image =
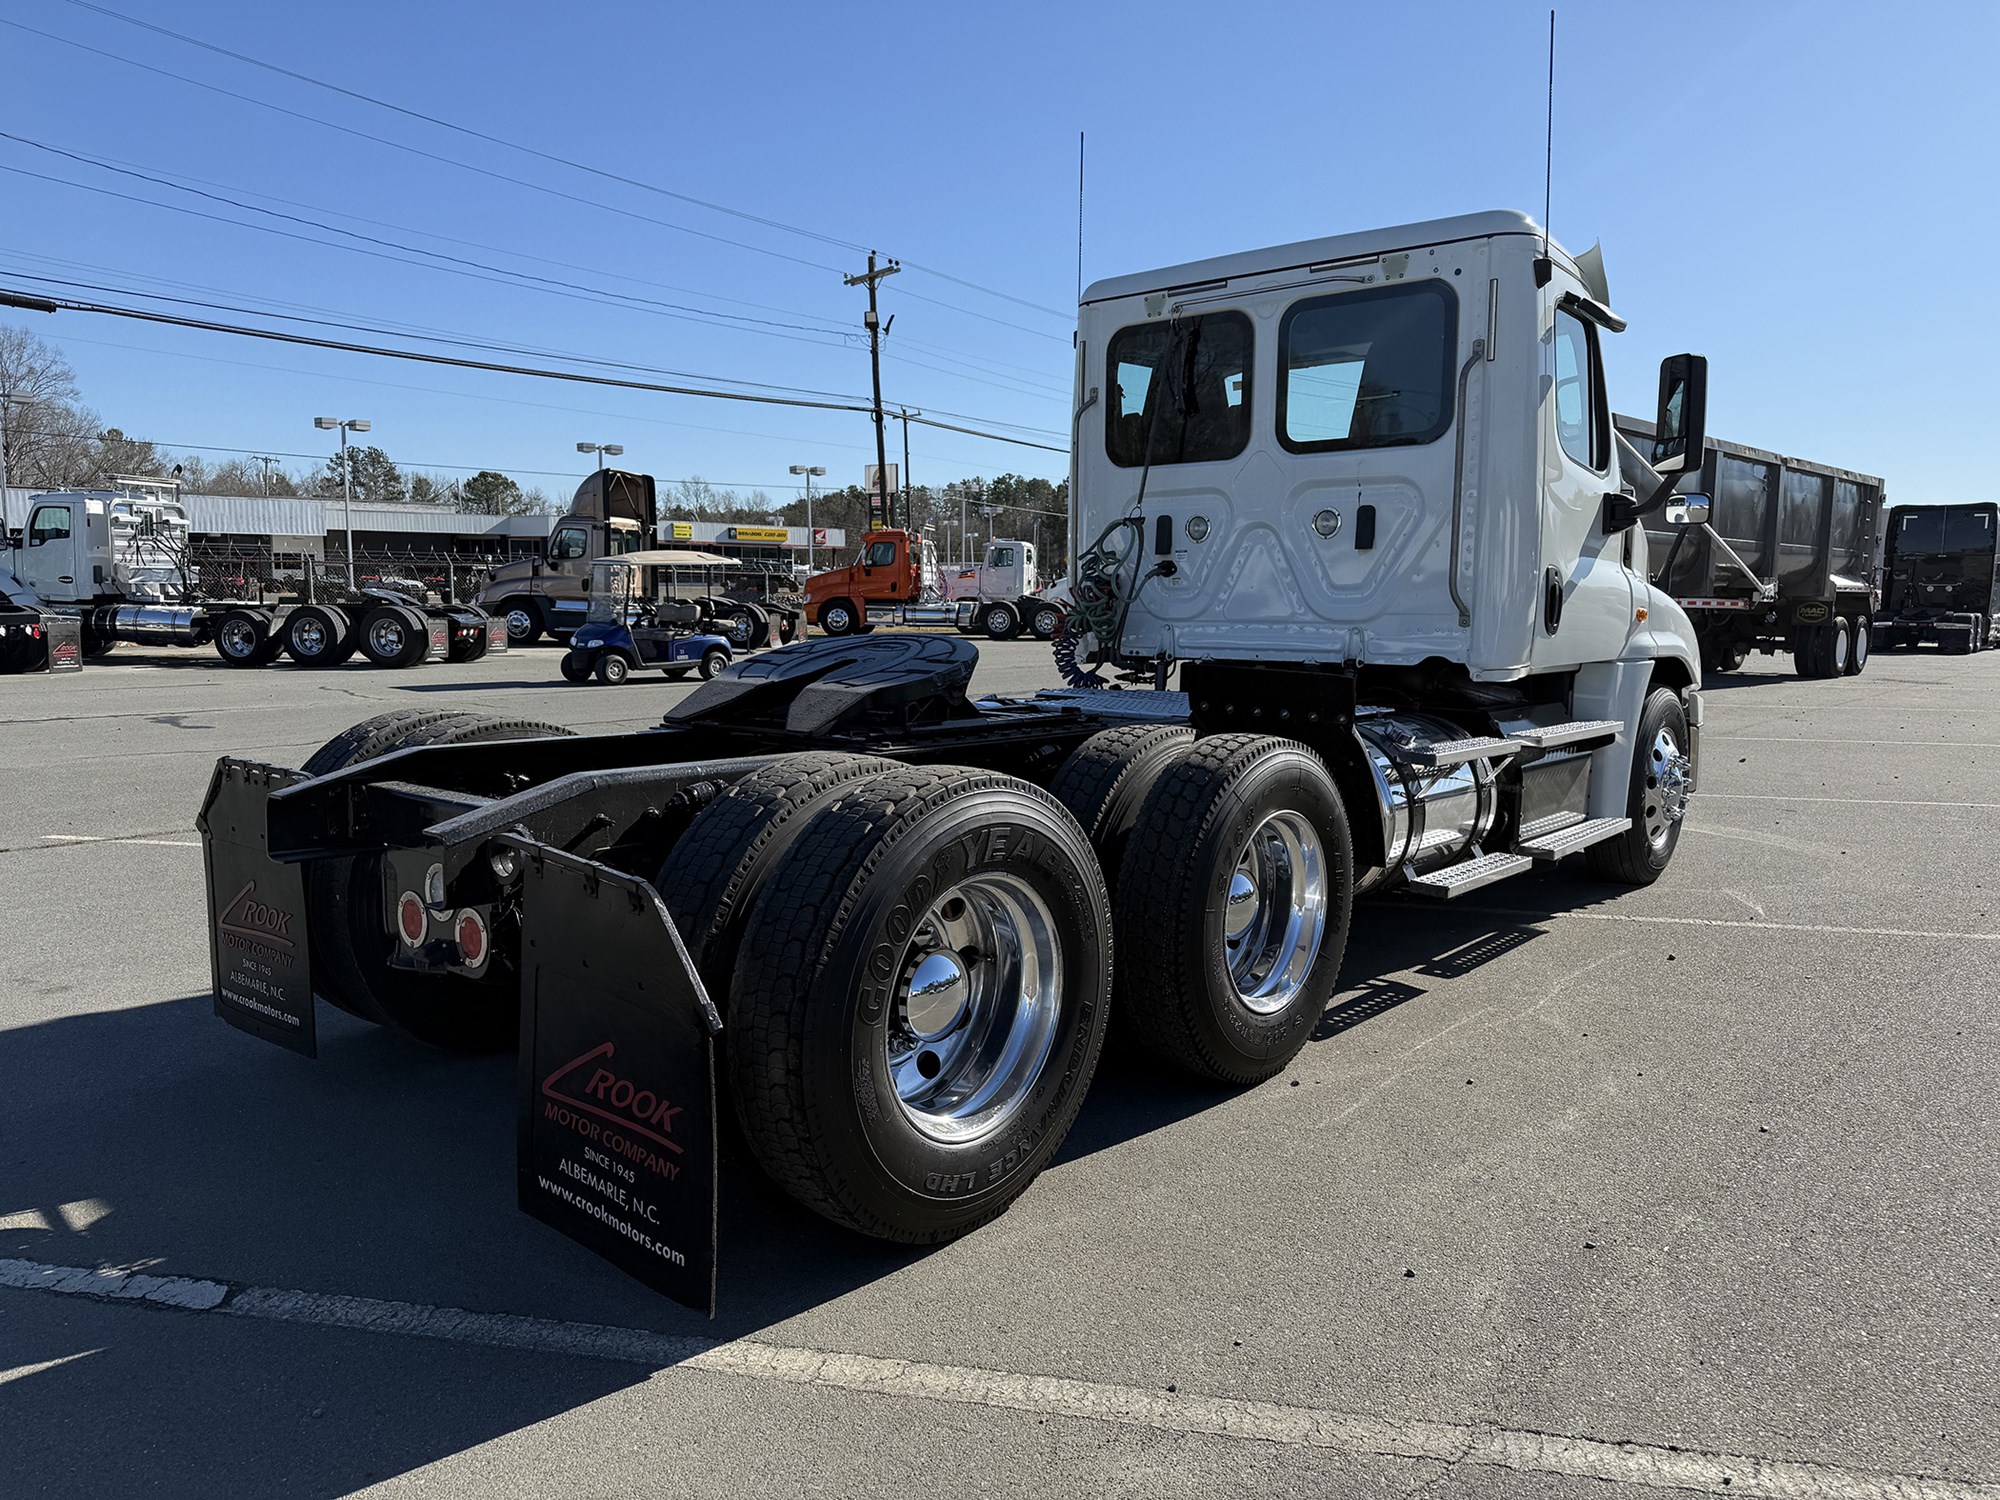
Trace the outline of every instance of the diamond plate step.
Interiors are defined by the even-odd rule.
[[[1630,817],[1615,817],[1582,821],[1519,843],[1519,852],[1538,860],[1557,860],[1569,854],[1624,833],[1632,826]]]
[[[1505,853],[1495,853],[1412,878],[1407,884],[1414,893],[1437,898],[1448,899],[1483,887],[1533,868],[1534,860],[1524,855]]]
[[[1452,741],[1435,743],[1405,752],[1408,764],[1417,769],[1440,769],[1463,764],[1472,760],[1514,753],[1524,747],[1522,739],[1481,736]]]
[[[1581,823],[1585,820],[1585,813],[1577,811],[1562,811],[1528,823],[1520,829],[1518,842],[1527,842],[1543,838]]]
[[[1524,745],[1539,750],[1578,745],[1586,741],[1611,740],[1624,727],[1620,721],[1601,720],[1597,721],[1577,721],[1540,728],[1523,729],[1515,732],[1514,737]]]

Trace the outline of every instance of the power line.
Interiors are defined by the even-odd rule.
[[[846,250],[864,253],[868,247],[818,231],[717,203],[536,148],[330,82],[85,0],[67,0],[71,5],[299,82],[476,139],[607,180]],[[1053,308],[905,259],[903,265],[945,281],[1066,320],[1074,317],[1074,311]]]
[[[613,376],[503,364],[429,352],[366,345],[273,329],[221,323],[153,310],[46,297],[0,288],[0,305],[41,312],[76,311],[278,342],[429,364],[690,397],[873,415],[872,405],[654,383]],[[1049,452],[1067,453],[1067,449],[912,415],[910,420],[921,425]]]

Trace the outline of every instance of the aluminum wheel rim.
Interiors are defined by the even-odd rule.
[[[404,629],[400,622],[384,618],[371,625],[369,635],[371,646],[378,655],[395,656],[403,650],[405,643]]]
[[[996,608],[988,612],[986,619],[987,630],[991,633],[1002,633],[1011,625],[1011,614],[1003,608]]]
[[[838,606],[827,610],[824,623],[829,631],[837,634],[845,632],[850,622],[848,611]]]
[[[1285,809],[1268,815],[1247,840],[1230,877],[1223,914],[1224,950],[1230,981],[1241,1004],[1258,1015],[1272,1015],[1290,1005],[1301,993],[1324,940],[1328,916],[1327,862],[1318,832],[1300,812]]]
[[[506,616],[506,624],[510,635],[516,638],[523,638],[528,634],[532,623],[529,616],[525,610],[516,609],[508,612]]]
[[[308,618],[295,626],[292,632],[292,642],[298,651],[310,656],[321,654],[327,647],[326,629],[318,619]]]
[[[1063,975],[1061,946],[1048,904],[1024,881],[1012,875],[990,874],[964,880],[944,891],[915,926],[900,967],[897,994],[885,1033],[886,1064],[903,1114],[918,1131],[940,1142],[963,1143],[1003,1129],[1028,1100],[1048,1061],[1058,1028]]]
[[[1683,818],[1689,793],[1688,776],[1690,761],[1670,728],[1662,727],[1649,748],[1643,811],[1643,821],[1649,845],[1656,850],[1664,846],[1674,826]]]
[[[233,620],[224,624],[219,633],[221,643],[225,652],[232,657],[245,658],[253,654],[259,642],[259,635],[252,626],[241,620]]]

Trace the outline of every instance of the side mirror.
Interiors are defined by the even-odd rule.
[[[1702,494],[1675,495],[1668,500],[1664,508],[1662,520],[1669,527],[1683,527],[1703,525],[1708,521],[1710,513],[1710,497]]]
[[[1660,369],[1659,394],[1651,466],[1662,475],[1682,473],[1701,466],[1704,451],[1707,365],[1705,356],[1682,354],[1663,359]]]

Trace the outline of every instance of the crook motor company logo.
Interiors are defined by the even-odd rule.
[[[683,1108],[616,1070],[616,1044],[605,1041],[555,1069],[541,1082],[544,1118],[671,1180],[679,1176],[679,1165],[657,1153],[684,1154],[685,1147],[673,1137],[674,1125]]]
[[[296,947],[291,931],[292,914],[258,898],[255,879],[246,884],[224,908],[218,920],[218,927],[224,933],[289,953]]]

